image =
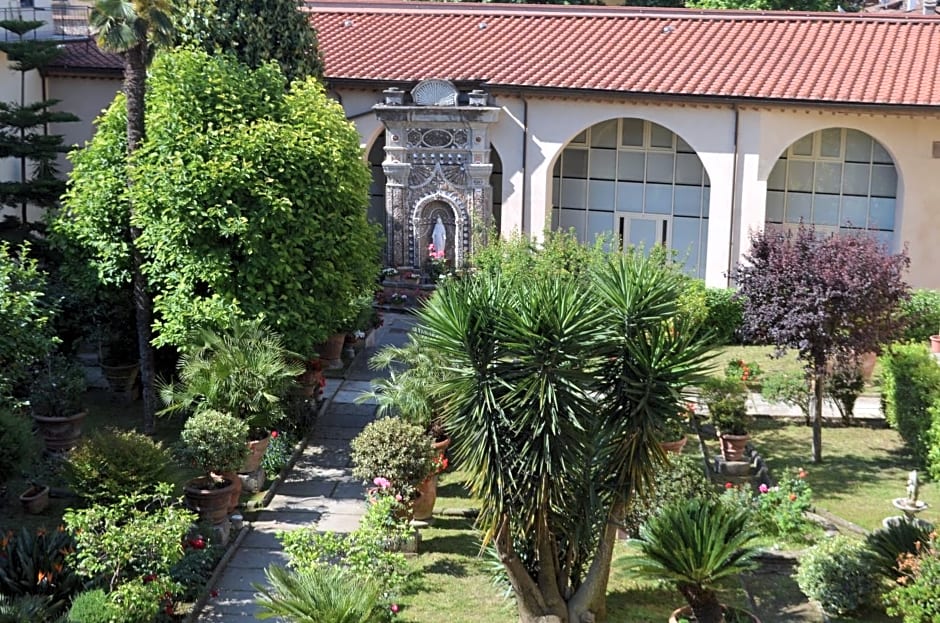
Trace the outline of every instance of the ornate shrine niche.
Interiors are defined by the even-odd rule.
[[[387,240],[386,261],[389,265],[423,267],[428,261],[428,246],[436,241],[444,246],[445,256],[453,267],[463,265],[477,243],[485,243],[486,234],[493,221],[493,194],[490,178],[491,173],[489,127],[497,120],[499,108],[486,106],[487,96],[483,91],[460,92],[447,80],[428,80],[417,84],[409,94],[397,88],[386,89],[384,103],[374,106],[377,117],[385,124],[385,158],[381,166],[386,177],[385,210]]]

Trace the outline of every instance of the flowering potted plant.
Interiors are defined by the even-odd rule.
[[[424,429],[397,417],[383,417],[370,423],[351,442],[353,469],[353,476],[376,484],[382,495],[391,495],[410,509],[414,500],[420,496],[419,488],[441,465],[434,460],[439,456],[431,448],[431,441]]]
[[[204,474],[187,482],[184,487],[185,496],[190,506],[200,514],[200,518],[215,524],[221,523],[233,507],[233,497],[237,506],[237,497],[240,492],[240,480],[234,472],[244,461],[248,453],[247,439],[249,426],[243,420],[222,412],[210,409],[202,409],[189,418],[184,425],[181,435],[183,456]]]
[[[48,358],[38,371],[30,387],[29,400],[33,418],[37,423],[44,439],[47,450],[54,452],[66,451],[75,446],[81,435],[83,422],[86,414],[82,407],[82,397],[86,389],[84,373],[80,366],[61,355],[53,355]]]
[[[429,279],[432,284],[436,283],[443,276],[448,273],[449,269],[444,250],[437,250],[434,244],[432,243],[428,245],[428,273]]]
[[[750,421],[746,403],[747,390],[743,381],[738,378],[726,376],[725,377],[709,379],[702,387],[702,397],[709,411],[709,416],[716,427],[725,461],[741,461],[748,438],[747,427]]]

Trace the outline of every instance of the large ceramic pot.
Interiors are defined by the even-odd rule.
[[[940,335],[932,335],[929,337],[931,349],[931,353],[940,353]]]
[[[722,454],[726,461],[743,461],[746,447],[749,438],[748,434],[742,435],[720,434],[719,437]]]
[[[229,513],[229,508],[235,486],[231,479],[223,478],[223,486],[217,486],[217,482],[207,476],[188,481],[184,487],[184,495],[189,507],[199,514],[200,520],[209,522],[214,525],[224,523]]]
[[[139,363],[132,363],[123,365],[110,365],[102,364],[100,365],[102,372],[108,383],[111,391],[122,395],[128,400],[135,398],[134,391],[135,384],[139,373]]]
[[[33,414],[33,418],[36,422],[43,438],[46,448],[49,452],[58,453],[67,451],[76,446],[82,434],[82,425],[86,417],[86,412],[82,411],[71,416],[65,417],[55,417],[41,416]]]
[[[437,495],[437,490],[438,474],[434,474],[419,485],[418,490],[419,495],[412,503],[413,519],[417,520],[426,521],[432,517]]]
[[[728,615],[729,609],[737,618],[731,620],[740,622],[761,623],[760,619],[755,615],[745,610],[737,608],[731,609],[725,606],[722,606],[725,616],[725,620],[728,621]],[[669,623],[676,623],[685,620],[695,623],[696,619],[692,617],[691,607],[685,606],[674,611],[670,616]]]
[[[230,499],[227,510],[227,514],[230,514],[238,508],[240,502],[240,498],[243,488],[243,482],[236,472],[223,472],[221,475],[223,479],[231,481],[233,485]]]
[[[270,437],[269,435],[259,440],[252,440],[248,442],[249,452],[242,466],[238,471],[241,473],[253,473],[258,469],[270,442]]]

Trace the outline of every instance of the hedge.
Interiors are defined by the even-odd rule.
[[[940,405],[940,367],[924,344],[892,344],[881,357],[882,369],[882,409],[889,425],[896,429],[910,449],[921,468],[927,469],[932,477],[940,479]]]

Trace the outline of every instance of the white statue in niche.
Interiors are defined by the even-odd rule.
[[[445,252],[446,244],[446,238],[447,236],[445,227],[441,217],[438,216],[432,231],[432,241],[435,251],[442,254]]]

